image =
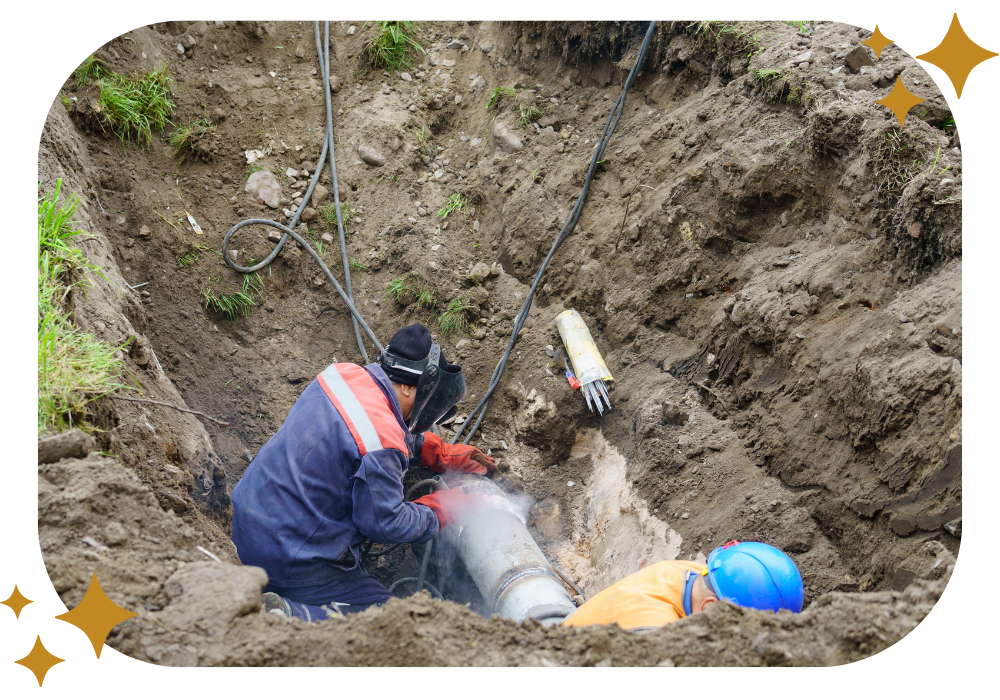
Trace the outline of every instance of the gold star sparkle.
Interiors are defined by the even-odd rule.
[[[891,110],[896,116],[899,122],[900,128],[902,128],[908,111],[914,106],[924,101],[924,100],[910,93],[904,85],[901,77],[897,77],[896,82],[891,92],[886,97],[881,100],[875,101]]]
[[[871,36],[865,41],[860,43],[867,45],[875,52],[877,59],[880,58],[881,53],[885,47],[894,42],[893,41],[884,36],[880,31],[877,24]]]
[[[36,636],[36,641],[32,649],[28,655],[14,662],[27,668],[33,672],[41,688],[45,677],[48,671],[55,665],[64,661],[48,652],[41,642],[40,636]]]
[[[0,602],[0,603],[9,607],[13,610],[17,619],[19,619],[19,615],[22,609],[33,601],[23,596],[15,585],[12,595],[7,600]]]
[[[958,20],[956,12],[946,35],[942,41],[934,50],[915,57],[939,67],[946,73],[954,86],[958,97],[961,98],[965,83],[973,68],[987,59],[997,56],[997,53],[987,50],[974,43],[965,33]]]
[[[103,591],[94,573],[87,592],[79,604],[71,610],[55,617],[81,629],[89,638],[94,648],[97,658],[100,658],[102,647],[110,631],[119,623],[137,614],[122,608],[109,599]]]

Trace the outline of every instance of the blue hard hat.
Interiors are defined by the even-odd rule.
[[[708,577],[713,589],[720,599],[727,599],[741,606],[759,609],[802,611],[804,597],[802,578],[795,564],[787,555],[771,545],[758,542],[737,542],[733,541],[713,550],[707,559]]]

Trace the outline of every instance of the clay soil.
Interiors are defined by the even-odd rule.
[[[837,23],[713,25],[662,22],[598,171],[578,226],[552,261],[475,444],[499,458],[497,481],[523,505],[531,530],[548,555],[590,594],[656,560],[702,557],[726,540],[761,540],[788,551],[804,575],[807,608],[799,615],[744,610],[725,604],[652,633],[634,634],[617,628],[551,629],[478,616],[474,592],[447,603],[420,594],[356,616],[309,625],[260,612],[261,569],[242,567],[230,540],[231,489],[310,380],[331,361],[362,362],[346,308],[309,256],[291,241],[261,276],[263,292],[246,317],[231,321],[202,303],[204,290],[236,291],[242,278],[221,260],[222,237],[243,218],[282,218],[302,183],[285,170],[312,171],[322,143],[325,109],[311,22],[167,22],[137,29],[100,47],[94,55],[121,73],[170,64],[178,124],[207,116],[213,125],[180,160],[158,134],[151,148],[124,147],[101,124],[94,90],[67,80],[48,113],[39,148],[39,182],[82,194],[77,220],[92,236],[80,245],[107,276],[70,301],[78,325],[119,346],[145,397],[202,411],[228,423],[226,427],[166,408],[103,398],[93,409],[93,450],[39,465],[39,540],[52,583],[68,607],[78,603],[95,571],[109,597],[139,615],[117,626],[107,643],[138,659],[170,665],[833,665],[873,655],[912,631],[939,598],[957,556],[961,537],[962,355],[961,145],[946,102],[916,61],[892,44],[878,60],[860,44],[870,31]],[[484,391],[536,271],[578,196],[596,139],[634,59],[645,24],[429,22],[417,38],[428,50],[404,76],[371,68],[362,48],[375,30],[360,22],[331,23],[330,54],[340,199],[352,212],[346,227],[356,305],[383,342],[408,322],[425,322],[469,380],[468,412]],[[581,312],[616,380],[609,414],[593,416],[546,352],[561,345],[553,318],[570,307]],[[282,203],[274,210],[243,191],[252,166],[268,168],[282,185]],[[911,111],[903,126],[880,104],[899,75],[926,101]],[[273,247],[264,228],[249,227],[231,241],[239,263],[263,259]],[[413,568],[421,551],[407,547],[371,566],[387,584]],[[387,295],[391,281],[405,276],[433,294],[435,306]],[[466,330],[444,335],[437,317],[456,298],[466,299]],[[320,214],[302,228],[314,242],[336,230]],[[437,215],[454,192],[468,199],[467,211]],[[321,251],[335,275],[344,278],[336,244]],[[502,84],[516,90],[489,111],[490,92]],[[381,167],[360,160],[362,146],[385,156]],[[177,220],[180,211],[195,217],[204,234]]]

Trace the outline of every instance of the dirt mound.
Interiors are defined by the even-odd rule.
[[[138,28],[95,52],[114,71],[148,70],[169,60],[178,124],[206,117],[214,127],[182,162],[158,136],[152,149],[122,149],[93,112],[95,91],[68,80],[48,116],[39,150],[39,180],[85,196],[78,211],[86,255],[108,275],[71,303],[79,326],[118,346],[144,397],[204,412],[229,423],[226,428],[165,407],[103,398],[94,417],[97,447],[116,458],[66,459],[40,466],[40,539],[53,584],[68,605],[78,602],[93,570],[112,599],[140,615],[118,626],[109,643],[138,658],[166,664],[492,664],[562,665],[835,664],[874,654],[914,628],[942,591],[961,536],[961,144],[944,100],[915,60],[891,45],[877,62],[853,61],[868,31],[837,23],[666,23],[659,27],[575,231],[551,262],[476,443],[498,458],[500,484],[529,504],[533,531],[548,555],[591,592],[660,558],[700,558],[727,539],[767,540],[791,553],[804,575],[808,608],[801,616],[773,615],[721,606],[648,635],[609,629],[549,629],[482,618],[460,606],[414,597],[362,615],[309,626],[258,612],[259,570],[239,568],[229,537],[229,491],[310,380],[331,361],[361,361],[343,305],[302,249],[290,243],[258,279],[260,291],[244,317],[228,318],[207,300],[239,290],[243,280],[220,259],[223,234],[242,218],[283,216],[303,192],[321,145],[325,112],[310,23],[170,23]],[[482,396],[536,271],[580,191],[587,162],[644,30],[644,23],[427,23],[419,39],[428,51],[406,75],[369,69],[361,51],[374,28],[330,25],[337,164],[357,307],[382,340],[406,323],[425,322],[470,380],[465,412]],[[569,307],[581,312],[616,379],[610,414],[592,416],[545,350],[560,343],[553,318]],[[899,130],[895,116],[876,104],[899,76],[918,79],[924,102]],[[315,217],[299,226],[339,277],[344,275],[323,204],[315,198]],[[248,226],[230,242],[238,263],[262,259],[274,248],[266,230]],[[244,192],[246,178],[261,166],[275,174],[280,190],[275,210]],[[416,563],[406,547],[372,569],[388,582]],[[454,302],[465,329],[445,333],[440,318]],[[489,109],[492,91],[501,85],[515,92]],[[455,193],[468,198],[463,210],[442,213]]]
[[[425,593],[390,603],[383,609],[314,624],[280,618],[262,611],[259,595],[267,580],[262,569],[212,561],[197,549],[210,542],[159,505],[154,495],[134,474],[107,457],[91,456],[84,459],[66,459],[39,466],[39,521],[43,554],[52,582],[68,607],[80,602],[94,572],[114,602],[140,614],[118,625],[107,643],[137,658],[167,665],[471,665],[589,666],[698,665],[824,665],[847,663],[890,646],[916,626],[940,596],[952,567],[936,566],[937,581],[918,581],[901,594],[887,592],[875,595],[826,594],[801,615],[763,613],[724,605],[652,633],[636,634],[612,628],[544,628],[533,620],[520,625],[500,618],[486,619],[457,604],[430,599]],[[932,576],[922,569],[939,552],[928,552],[924,560],[913,560],[911,576]]]

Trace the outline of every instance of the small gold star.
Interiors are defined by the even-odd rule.
[[[12,609],[15,613],[16,619],[19,619],[20,611],[27,605],[33,602],[22,595],[19,591],[16,584],[12,594],[7,600],[0,602],[0,604],[6,605]]]
[[[924,100],[910,93],[904,85],[901,77],[897,77],[896,82],[890,94],[876,102],[891,110],[897,117],[901,128],[903,127],[906,115],[912,107],[924,101]]]
[[[870,37],[865,41],[861,43],[870,47],[876,54],[877,59],[880,58],[881,53],[885,47],[894,42],[893,41],[884,36],[880,31],[878,25],[876,25],[875,29]]]
[[[89,638],[94,648],[97,658],[100,658],[102,647],[110,631],[119,623],[137,614],[122,608],[109,599],[103,591],[94,573],[87,592],[79,604],[74,609],[55,617],[81,629]]]
[[[947,74],[956,90],[957,96],[961,98],[964,85],[973,68],[984,61],[999,54],[977,46],[966,34],[959,23],[956,12],[946,35],[940,44],[931,51],[916,57],[939,67]]]
[[[40,641],[40,636],[36,636],[36,641],[31,651],[27,656],[14,662],[27,668],[33,672],[41,688],[45,677],[48,671],[55,665],[64,661],[48,652]]]

